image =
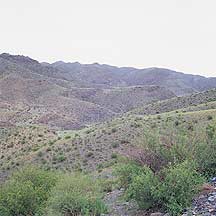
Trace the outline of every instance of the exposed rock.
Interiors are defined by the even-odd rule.
[[[154,212],[156,213],[151,213],[150,216],[164,216],[164,214],[160,212]]]
[[[216,187],[215,189],[216,183],[211,184],[213,185],[208,184],[204,185],[203,188],[204,189],[199,197],[195,199],[192,205],[192,208],[188,210],[185,214],[183,214],[184,216],[189,215],[194,215],[215,216],[216,214]]]

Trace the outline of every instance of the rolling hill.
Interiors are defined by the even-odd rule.
[[[209,107],[214,107],[214,103],[207,103],[216,100],[216,89],[212,89],[207,91],[199,93],[192,94],[188,96],[176,97],[162,101],[160,101],[156,102],[133,110],[130,112],[134,114],[149,115],[168,112],[175,110],[188,108],[189,109],[193,108],[194,109],[198,106],[197,108],[200,109],[203,107],[203,109],[209,109]],[[203,104],[200,106],[198,105]],[[212,106],[208,106],[211,105],[213,105]]]
[[[10,127],[6,130],[2,130],[3,135],[1,141],[2,156],[0,163],[2,167],[3,173],[9,170],[28,163],[39,164],[50,169],[77,170],[98,170],[99,168],[108,166],[115,163],[115,154],[128,157],[137,160],[143,160],[141,157],[143,153],[142,148],[143,142],[149,142],[153,137],[159,139],[164,145],[174,141],[171,140],[178,135],[182,131],[191,137],[191,139],[199,138],[205,131],[206,126],[214,122],[216,118],[216,100],[195,106],[190,106],[186,109],[180,109],[164,113],[152,115],[146,115],[126,114],[120,117],[115,118],[106,122],[91,126],[80,130],[58,131],[42,126],[24,126]]]
[[[107,120],[118,114],[154,101],[170,98],[175,96],[172,92],[163,87],[157,86],[138,86],[101,88],[97,87],[86,87],[78,81],[71,80],[65,75],[70,75],[67,71],[63,72],[53,67],[42,64],[28,57],[20,56],[14,56],[7,54],[2,54],[0,57],[0,93],[1,117],[0,121],[2,125],[11,124],[19,125],[26,124],[42,124],[57,128],[72,129],[80,128],[90,124]]]
[[[103,199],[107,205],[109,212],[105,215],[150,215],[137,207],[136,203],[128,201],[126,206],[122,196],[125,191],[116,185],[117,181],[114,170],[129,161],[141,165],[148,166],[155,175],[172,163],[180,162],[192,158],[197,160],[197,168],[201,173],[207,165],[215,167],[215,141],[216,97],[215,78],[207,78],[199,76],[188,75],[165,69],[155,68],[144,69],[122,68],[106,65],[95,64],[83,65],[79,63],[71,63],[57,62],[53,64],[41,63],[26,56],[15,56],[8,54],[1,54],[0,60],[0,184],[5,182],[18,169],[31,165],[52,171],[58,170],[68,174],[77,171],[84,174],[90,173],[95,180],[100,180],[105,193]]]
[[[202,76],[185,74],[180,72],[173,71],[168,69],[160,68],[154,68],[138,69],[130,67],[116,67],[108,65],[102,65],[97,63],[91,64],[81,64],[77,62],[73,63],[66,63],[61,61],[51,64],[54,68],[57,68],[63,72],[68,72],[66,79],[75,80],[78,82],[84,82],[88,86],[96,85],[102,87],[109,87],[116,86],[120,87],[125,86],[150,85],[155,85],[164,87],[170,90],[179,96],[207,90],[216,87],[216,78],[207,78]]]
[[[54,128],[71,129],[76,129],[84,127],[96,122],[103,122],[118,115],[140,107],[142,109],[153,102],[155,102],[173,98],[177,95],[187,95],[190,93],[199,92],[216,86],[216,78],[208,78],[180,73],[166,69],[154,68],[140,69],[125,67],[120,68],[108,65],[101,65],[97,63],[91,64],[69,63],[65,63],[61,61],[51,64],[47,63],[41,63],[28,57],[3,53],[0,56],[0,101],[1,117],[0,121],[2,125],[9,125],[38,124],[47,125]]]

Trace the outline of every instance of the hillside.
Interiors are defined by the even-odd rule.
[[[67,76],[66,79],[75,80],[78,82],[84,82],[88,86],[96,85],[99,87],[109,87],[116,86],[120,87],[125,86],[148,85],[155,85],[164,87],[170,90],[179,96],[207,90],[216,87],[216,78],[206,78],[201,76],[195,75],[190,75],[166,69],[162,68],[156,68],[138,69],[130,67],[118,67],[107,65],[102,65],[97,63],[91,64],[81,64],[77,62],[73,63],[66,63],[61,61],[51,64],[54,68],[57,68],[63,72],[67,72]]]
[[[193,111],[195,109],[194,106],[196,107],[201,104],[206,104],[201,106],[205,108],[202,109],[207,109],[211,108],[211,103],[207,103],[216,100],[216,89],[211,89],[211,90],[199,93],[188,95],[190,96],[177,97],[162,101],[159,101],[142,107],[137,109],[132,110],[131,113],[135,114],[146,115],[158,114],[160,113],[169,112],[175,110],[188,108],[190,111],[190,107],[193,107]],[[198,110],[201,109],[200,105],[198,108]]]
[[[111,66],[95,64],[91,65],[82,65],[75,62],[73,74],[71,70],[71,64],[60,62],[53,65],[42,63],[24,56],[14,56],[3,53],[0,57],[0,127],[4,129],[4,135],[1,140],[3,155],[9,155],[7,161],[3,156],[1,165],[6,169],[11,164],[30,162],[46,163],[50,167],[64,167],[64,169],[73,169],[77,167],[84,169],[96,169],[96,165],[108,161],[114,152],[122,153],[133,145],[145,129],[167,121],[158,119],[172,119],[169,124],[174,124],[174,119],[185,118],[190,120],[182,120],[185,127],[191,124],[194,115],[197,122],[201,116],[205,116],[203,122],[208,122],[208,115],[215,116],[216,100],[216,90],[214,89],[186,96],[176,97],[174,93],[162,85],[144,85],[132,86],[134,80],[129,78],[133,73],[135,79],[142,81],[133,68],[119,68]],[[174,72],[161,70],[161,74],[157,69],[157,78],[153,84],[161,84],[169,75],[188,76]],[[120,80],[129,79],[131,83],[124,82],[120,88],[119,80],[114,77],[118,75]],[[39,149],[48,161],[44,162],[37,154]],[[105,67],[107,71],[106,83],[102,83]],[[54,131],[49,138],[43,130]],[[102,82],[96,82],[95,77],[99,72],[102,77],[98,78]],[[20,155],[11,160],[10,155],[16,152]],[[191,76],[196,79],[214,80],[197,76]],[[91,76],[87,76],[89,66],[92,71]],[[34,140],[28,141],[27,137],[35,136]],[[32,128],[37,128],[38,132],[34,135]],[[58,154],[64,159],[58,162]],[[39,145],[36,151],[32,153],[32,149]],[[150,84],[144,80],[142,84]],[[89,78],[84,79],[83,73]],[[23,151],[29,153],[23,156]],[[142,74],[142,70],[135,70]],[[88,83],[92,87],[86,87]],[[75,74],[79,79],[74,78]],[[121,78],[124,74],[125,79]],[[163,127],[167,128],[166,123]],[[72,131],[83,128],[82,130]]]
[[[117,113],[123,113],[138,107],[142,107],[143,105],[151,103],[155,101],[165,100],[166,99],[175,97],[175,94],[163,87],[157,86],[152,86],[141,86],[119,87],[115,87],[106,89],[84,88],[74,88],[68,93],[68,97],[73,96],[80,99],[80,100],[87,101],[92,103],[97,104],[110,110]]]
[[[83,86],[79,81],[71,80],[66,76],[70,75],[67,71],[63,72],[50,66],[42,64],[28,57],[20,56],[14,56],[7,54],[2,54],[0,57],[0,106],[2,118],[0,120],[1,124],[23,125],[28,124],[41,124],[56,128],[71,129],[78,129],[90,124],[107,120],[118,114],[154,101],[170,98],[175,96],[172,92],[163,87],[155,86],[149,86],[113,88],[104,89],[91,87],[91,88],[81,87]]]
[[[104,123],[93,126],[89,126],[88,128],[76,131],[58,131],[50,130],[45,127],[34,126],[26,127],[11,127],[3,133],[5,134],[1,141],[2,151],[1,165],[3,170],[7,170],[22,164],[31,163],[37,163],[50,168],[69,170],[79,169],[86,170],[95,170],[115,161],[113,154],[118,154],[138,160],[142,160],[141,156],[143,153],[141,149],[142,143],[147,141],[144,135],[148,134],[148,140],[155,136],[159,136],[161,141],[167,143],[172,136],[177,135],[182,130],[189,134],[194,133],[194,134],[205,132],[203,129],[209,124],[215,121],[216,117],[216,102],[206,102],[208,103],[188,107],[187,110],[181,110],[152,115],[141,115],[127,114]],[[10,157],[13,153],[14,157]]]
[[[185,184],[185,179],[190,183],[194,179],[183,166],[187,161],[196,159],[199,172],[214,173],[215,167],[215,148],[216,90],[212,89],[205,92],[197,93],[188,96],[176,97],[174,93],[163,87],[154,85],[100,88],[86,87],[76,87],[68,81],[63,80],[59,83],[67,82],[65,86],[59,85],[55,78],[50,78],[24,68],[18,64],[2,60],[9,70],[2,70],[0,82],[0,146],[1,150],[0,159],[0,181],[3,186],[9,182],[16,170],[33,165],[52,174],[61,173],[61,178],[68,175],[73,183],[73,173],[79,173],[78,176],[87,175],[92,178],[94,182],[98,182],[103,193],[100,198],[104,201],[108,210],[105,215],[149,215],[158,209],[153,206],[147,207],[145,211],[139,206],[140,198],[131,201],[123,199],[127,188],[120,185],[121,176],[117,176],[116,170],[125,165],[127,169],[134,164],[130,174],[146,166],[154,175],[159,177],[171,165],[174,170],[177,162],[181,169],[177,169],[177,177],[182,174],[184,178],[180,178],[180,187]],[[175,211],[173,209],[160,207],[159,211]],[[180,192],[186,194],[188,189],[188,182],[184,188]],[[76,186],[83,188],[82,182],[78,179]],[[145,180],[144,186],[153,183]],[[143,189],[142,183],[138,188],[139,192]],[[187,194],[189,202],[186,206],[193,202]],[[205,200],[212,196],[209,192]],[[36,171],[32,174],[39,178]],[[169,190],[176,190],[172,185]],[[149,200],[149,196],[141,196]],[[86,187],[89,191],[89,182]],[[168,202],[163,202],[164,207]],[[123,176],[124,180],[129,178]],[[193,168],[193,163],[189,166]],[[210,207],[205,211],[209,211]]]

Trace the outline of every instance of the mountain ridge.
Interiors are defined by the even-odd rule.
[[[2,112],[1,118],[6,122],[13,124],[44,124],[53,127],[68,129],[76,129],[81,128],[93,123],[102,122],[119,115],[137,108],[143,107],[154,102],[161,101],[179,96],[183,96],[201,92],[216,87],[216,78],[206,78],[202,76],[190,75],[166,69],[154,68],[142,69],[138,69],[130,67],[118,67],[102,64],[95,63],[91,64],[67,63],[60,61],[53,64],[41,63],[38,61],[22,55],[12,55],[5,53],[0,55],[0,108]]]

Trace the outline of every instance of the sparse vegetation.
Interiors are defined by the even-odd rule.
[[[66,175],[57,183],[56,187],[52,189],[51,195],[48,201],[48,205],[46,209],[46,215],[51,216],[63,216],[68,214],[75,215],[100,215],[101,213],[105,213],[107,209],[106,209],[105,205],[102,200],[102,196],[99,184],[89,177],[79,174],[75,174],[73,175]]]
[[[130,74],[125,71],[121,81],[115,78],[115,73],[104,73],[103,66],[86,65],[79,71],[79,64],[76,73],[67,73],[68,78],[63,77],[65,73],[49,66],[45,67],[33,60],[20,56],[12,56],[3,54],[0,58],[5,65],[2,75],[0,89],[4,94],[0,100],[0,113],[2,128],[0,128],[0,147],[1,151],[0,160],[0,216],[32,216],[99,215],[109,211],[104,202],[108,196],[125,193],[116,203],[122,203],[124,198],[129,202],[135,201],[140,208],[148,211],[157,210],[175,215],[181,214],[183,209],[190,206],[192,198],[197,194],[199,187],[206,179],[216,175],[216,117],[216,89],[181,97],[175,97],[185,93],[202,91],[208,87],[207,83],[211,80],[211,87],[216,80],[201,78],[204,82],[190,86],[190,82],[184,82],[184,74],[179,74],[181,82],[177,79],[175,85],[170,84],[169,76],[166,81],[150,79],[155,69],[146,77],[142,75],[143,70],[139,70],[139,76],[132,76],[137,71],[131,68]],[[23,169],[24,165],[33,164],[42,168],[30,167]],[[94,76],[100,72],[107,78],[101,83],[102,76]],[[11,80],[11,70],[19,81]],[[94,80],[90,77],[87,68],[91,69]],[[154,80],[155,85],[148,85],[149,80]],[[76,78],[84,74],[85,80]],[[69,76],[74,76],[71,82]],[[19,90],[20,82],[23,87]],[[91,177],[85,173],[92,173]],[[156,72],[160,74],[160,68]]]

